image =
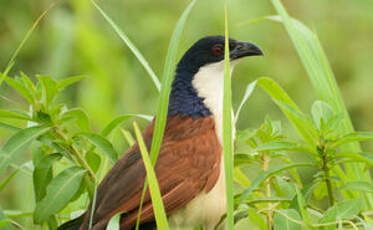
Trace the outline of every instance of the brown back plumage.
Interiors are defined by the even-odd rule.
[[[209,192],[214,186],[219,176],[221,153],[222,149],[215,132],[214,121],[212,117],[207,117],[198,119],[194,119],[190,117],[177,116],[168,117],[163,141],[155,169],[167,215],[170,215],[179,209],[183,207],[201,192]],[[98,187],[96,205],[93,221],[93,230],[104,230],[111,217],[118,213],[123,213],[121,220],[121,230],[130,230],[136,223],[137,211],[140,201],[146,174],[138,145],[134,144],[129,150],[112,168]],[[141,223],[145,223],[154,221],[154,215],[149,192],[147,192],[145,198],[141,218]],[[150,149],[154,126],[154,121],[143,133],[144,141]],[[80,229],[84,230],[88,229],[89,215],[86,215],[83,223]],[[87,212],[90,213],[90,207]]]

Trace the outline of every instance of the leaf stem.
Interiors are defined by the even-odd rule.
[[[324,172],[324,178],[327,188],[328,195],[328,199],[330,206],[333,206],[335,202],[335,198],[334,195],[333,190],[330,173],[329,160],[329,156],[327,151],[326,150],[325,144],[324,141],[321,141],[321,143],[317,148],[319,155],[321,158],[321,170],[325,171]]]
[[[268,206],[269,210],[266,213],[268,228],[268,230],[272,230],[273,228],[273,212],[271,208],[272,206],[269,202]],[[269,163],[270,159],[264,151],[262,156],[263,164],[263,170],[264,172],[268,171],[269,167]],[[266,183],[266,195],[267,197],[271,197],[271,187],[270,182],[271,178],[270,177],[266,180],[265,185]]]
[[[96,184],[97,180],[95,173],[93,171],[89,165],[86,161],[82,156],[79,151],[74,144],[70,144],[69,147],[70,152],[75,158],[80,165],[81,166],[88,171],[88,175],[93,184]],[[68,137],[67,136],[62,130],[57,127],[55,130],[56,134],[60,137],[66,142],[68,141]]]

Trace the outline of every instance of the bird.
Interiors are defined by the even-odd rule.
[[[155,171],[169,224],[171,230],[181,228],[191,228],[203,226],[205,230],[212,230],[226,212],[226,195],[222,137],[223,139],[222,126],[224,74],[225,36],[208,36],[200,39],[191,46],[182,57],[177,65],[170,95],[167,118],[163,140],[155,167]],[[104,230],[113,216],[120,213],[120,230],[134,230],[146,174],[139,147],[136,142],[114,165],[98,186],[95,204],[95,209],[91,217],[92,202],[81,217],[61,225],[57,230],[88,230],[91,221],[91,230]],[[240,58],[251,56],[258,56],[263,55],[263,51],[256,45],[250,42],[238,41],[230,37],[229,43],[231,71]],[[145,196],[141,213],[140,230],[150,230],[157,229],[149,190]],[[148,150],[151,146],[155,122],[154,120],[143,132],[143,137]]]

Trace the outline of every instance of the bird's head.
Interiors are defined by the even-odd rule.
[[[224,64],[225,36],[209,36],[201,39],[194,44],[184,55],[178,64],[174,81],[172,85],[172,89],[170,97],[169,112],[169,116],[180,114],[187,116],[191,116],[195,118],[209,116],[213,114],[218,117],[222,110],[222,102],[224,83]],[[245,42],[229,39],[229,43],[231,72],[237,60],[247,56],[252,56],[263,55],[262,50],[257,46],[249,42]]]
[[[207,36],[197,41],[184,55],[180,61],[178,65],[178,71],[188,71],[193,73],[197,73],[200,68],[211,64],[223,62],[225,54],[225,36]],[[241,58],[249,56],[254,56],[263,55],[263,51],[259,47],[252,43],[248,42],[238,41],[233,39],[229,39],[230,61],[233,62]]]

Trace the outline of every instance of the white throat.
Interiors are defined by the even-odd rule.
[[[210,64],[199,69],[192,82],[193,87],[196,89],[198,96],[204,99],[203,101],[206,106],[211,112],[214,116],[216,133],[221,144],[223,139],[222,135],[223,133],[222,126],[223,102],[224,80],[224,60],[217,63]],[[235,62],[231,63],[231,74],[235,64]]]

